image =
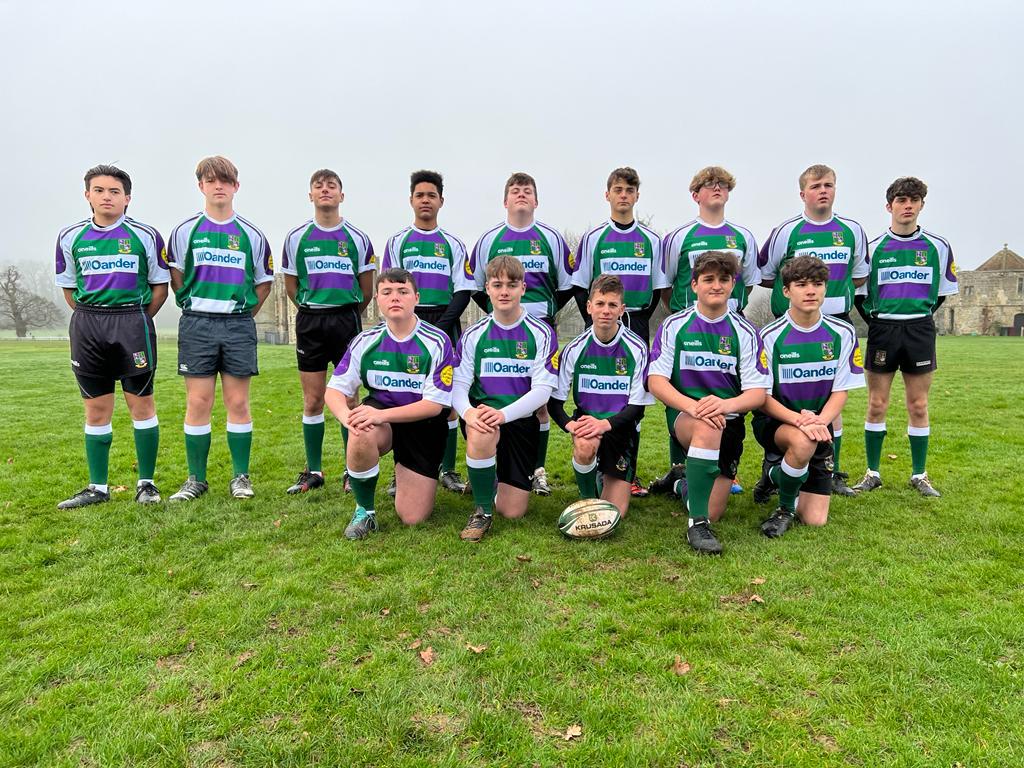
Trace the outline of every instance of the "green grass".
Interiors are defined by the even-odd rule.
[[[881,489],[867,498],[834,500],[831,522],[823,529],[797,528],[779,542],[763,540],[756,528],[765,511],[749,499],[760,458],[749,435],[741,472],[749,492],[735,497],[718,531],[727,551],[721,559],[699,559],[687,549],[678,504],[659,497],[636,501],[621,531],[605,542],[577,543],[561,539],[553,522],[575,495],[565,435],[553,434],[548,469],[558,488],[517,524],[500,520],[481,546],[466,546],[457,539],[472,502],[441,492],[433,518],[415,530],[400,527],[387,500],[379,506],[384,532],[356,545],[340,537],[354,503],[340,489],[340,434],[327,430],[328,489],[296,499],[282,493],[302,464],[299,385],[290,348],[261,348],[262,375],[253,384],[255,501],[231,502],[223,410],[215,412],[210,495],[193,505],[139,509],[125,490],[110,504],[58,513],[54,503],[85,485],[81,414],[64,344],[1,343],[0,555],[0,766],[58,765],[695,766],[1010,766],[1024,763],[1023,507],[1013,491],[1024,441],[1022,348],[1016,339],[942,339],[934,396],[930,475],[945,497],[926,501],[905,486],[911,468],[901,395],[893,398]],[[157,482],[167,496],[184,478],[183,387],[173,371],[174,344],[164,343],[156,393],[163,432]],[[122,403],[116,409],[111,483],[134,487],[130,422]],[[854,476],[863,470],[863,391],[848,405],[843,465]],[[641,469],[646,478],[665,467],[664,420],[659,409],[645,421]],[[430,667],[417,654],[429,646],[437,656]],[[671,669],[677,656],[691,666],[686,675]],[[569,742],[561,736],[575,724],[583,734]]]

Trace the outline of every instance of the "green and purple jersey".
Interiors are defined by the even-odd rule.
[[[492,316],[487,316],[468,328],[459,340],[456,353],[455,388],[468,394],[469,401],[474,405],[483,404],[498,409],[504,408],[538,387],[549,387],[553,390],[557,383],[558,367],[557,338],[551,326],[524,311],[516,322],[505,327]]]
[[[756,328],[742,317],[730,311],[713,321],[700,314],[696,305],[666,318],[659,328],[652,348],[648,375],[658,375],[669,379],[676,390],[697,401],[709,394],[725,399],[737,397],[745,390],[770,387],[771,382],[765,350]],[[739,414],[728,414],[729,419]]]
[[[783,294],[783,285],[780,273],[783,266],[792,258],[802,255],[810,255],[821,259],[830,270],[825,300],[821,310],[824,314],[837,315],[849,313],[853,305],[854,288],[853,279],[868,277],[869,269],[866,254],[867,240],[862,226],[851,219],[835,215],[827,223],[814,222],[802,214],[787,221],[775,228],[759,254],[759,265],[763,280],[774,280],[771,299],[771,311],[775,317],[780,317],[789,307],[789,301]]]
[[[463,242],[441,228],[426,231],[410,226],[395,234],[388,240],[381,262],[381,270],[400,268],[407,270],[413,275],[420,295],[418,306],[443,307],[451,303],[455,292],[475,290],[475,282],[468,276],[466,267],[467,253]]]
[[[524,266],[526,291],[521,304],[532,316],[553,318],[557,311],[556,292],[570,290],[574,261],[562,236],[554,229],[540,222],[536,222],[524,229],[518,229],[505,222],[486,232],[477,242],[467,264],[466,275],[472,277],[478,290],[485,291],[486,267],[489,261],[498,256],[506,255],[516,257]]]
[[[375,257],[372,243],[367,235],[346,221],[332,228],[322,228],[312,219],[289,232],[284,244],[280,269],[283,274],[296,276],[297,280],[296,304],[310,308],[328,308],[361,303],[365,299],[358,280],[358,275],[375,270]]]
[[[909,236],[900,236],[888,231],[871,242],[869,246],[870,275],[865,287],[867,296],[864,307],[870,316],[882,319],[903,320],[926,317],[932,314],[940,297],[958,293],[955,261],[949,243],[937,235],[921,229]]]
[[[603,274],[618,276],[624,285],[624,303],[628,311],[642,310],[656,303],[656,291],[668,286],[664,273],[660,239],[654,231],[636,221],[629,229],[621,229],[609,220],[589,231],[581,239],[575,255],[575,271],[572,276],[572,284],[589,290],[594,279]]]
[[[735,285],[729,300],[729,310],[741,310],[746,306],[748,297],[747,289],[761,283],[761,275],[758,265],[758,249],[753,235],[749,230],[727,221],[717,226],[710,225],[698,218],[679,227],[666,235],[662,243],[663,269],[667,285],[672,287],[669,307],[672,312],[677,312],[696,304],[696,295],[692,288],[692,267],[698,257],[707,251],[720,251],[735,255],[741,270],[735,277]]]
[[[414,329],[405,339],[398,339],[392,333],[385,322],[359,334],[351,342],[327,385],[348,397],[356,395],[361,385],[368,390],[369,396],[386,407],[404,406],[424,399],[450,408],[452,400],[453,355],[451,343],[446,334],[422,320],[418,320]]]
[[[783,316],[765,326],[761,332],[768,359],[771,376],[770,395],[788,409],[797,413],[806,409],[819,415],[833,392],[865,387],[862,353],[853,325],[834,317],[823,314],[813,327],[806,328],[796,325],[788,311]]]
[[[151,285],[169,283],[169,273],[164,250],[164,241],[156,229],[127,217],[122,217],[109,227],[99,227],[90,219],[79,222],[62,230],[57,237],[55,269],[57,287],[72,289],[75,303],[97,306],[113,306],[148,305],[152,298]]]
[[[648,360],[645,341],[620,323],[615,336],[607,343],[599,341],[592,326],[563,347],[558,362],[558,384],[553,394],[554,399],[566,401],[570,394],[577,408],[583,413],[598,419],[606,419],[622,411],[628,405],[646,406],[654,404],[654,400],[644,387]]]
[[[236,214],[226,222],[216,221],[199,212],[175,228],[168,242],[168,264],[182,273],[183,286],[176,293],[177,304],[182,310],[216,314],[238,314],[252,311],[259,302],[254,286],[274,280],[271,250],[264,234],[252,224]]]

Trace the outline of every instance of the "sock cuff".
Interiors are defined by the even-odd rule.
[[[194,425],[184,424],[184,433],[187,435],[191,435],[198,436],[211,434],[212,428],[212,424],[208,423],[204,425]]]
[[[496,456],[480,459],[473,458],[466,456],[466,462],[467,468],[478,469],[485,469],[496,465]]]
[[[689,458],[704,459],[704,460],[718,462],[720,455],[720,450],[716,449],[712,449],[700,448],[692,446],[688,448],[686,456]]]
[[[226,422],[226,431],[229,433],[251,433],[253,430],[253,425],[251,421],[247,423],[238,423]]]
[[[86,424],[84,427],[84,431],[86,435],[90,435],[99,436],[112,434],[112,423],[108,423],[104,425],[90,425]]]
[[[843,433],[843,429],[841,427],[837,429],[834,429],[833,434],[833,438],[838,438],[842,437]]]
[[[597,458],[596,456],[589,465],[583,465],[578,463],[574,457],[572,460],[572,467],[578,472],[582,474],[586,474],[595,470],[597,466]]]
[[[907,430],[907,435],[913,437],[927,437],[930,433],[930,426],[918,427],[908,425]]]
[[[447,421],[448,430],[454,430],[458,429],[459,425],[458,419],[454,420]]]
[[[302,416],[302,424],[323,424],[325,421],[325,417],[323,413],[319,413],[321,414],[309,416],[305,415]]]
[[[801,478],[808,470],[808,466],[797,468],[789,465],[784,458],[780,465],[781,472],[793,478]]]
[[[540,423],[540,427],[539,427],[541,432],[546,432],[550,431],[551,421]]]
[[[138,430],[154,428],[158,426],[158,417],[155,415],[149,419],[139,420],[133,420],[133,427]]]
[[[369,469],[362,471],[356,471],[346,465],[346,470],[350,478],[365,480],[379,475],[380,470],[379,463]]]
[[[870,432],[883,432],[887,431],[886,424],[885,422],[875,423],[865,421],[864,427],[865,431]]]

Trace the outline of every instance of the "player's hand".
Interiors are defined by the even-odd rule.
[[[480,415],[479,417],[482,422],[488,426],[497,429],[501,424],[505,423],[505,417],[502,411],[486,405],[481,405],[476,407]]]
[[[577,432],[576,431],[579,427],[578,422],[574,420],[570,420],[566,425],[565,429],[571,436],[576,436]]]
[[[574,436],[591,439],[599,437],[611,430],[611,423],[606,419],[597,419],[589,415],[583,415],[578,420],[578,429],[574,432]]]
[[[810,424],[821,425],[827,426],[829,422],[824,420],[821,416],[807,409],[801,410],[795,423],[795,426],[800,427]]]
[[[483,422],[480,417],[480,413],[479,409],[474,407],[467,410],[463,417],[466,423],[467,430],[472,430],[482,434],[490,434],[494,432],[496,428],[488,425]]]
[[[724,430],[727,421],[724,415],[715,415],[711,416],[702,417],[701,421],[718,430]]]
[[[811,439],[820,442],[832,443],[832,436],[829,432],[827,425],[817,424],[806,424],[800,427],[801,431]]]
[[[386,423],[385,415],[383,410],[364,405],[360,405],[355,408],[350,410],[347,419],[347,426],[351,429],[364,432],[368,432],[378,425]]]
[[[697,402],[695,408],[695,417],[702,419],[720,415],[724,416],[727,412],[725,405],[726,401],[714,395],[707,395]]]

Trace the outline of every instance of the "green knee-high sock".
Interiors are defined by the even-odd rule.
[[[109,454],[112,441],[112,424],[95,426],[85,425],[85,450],[90,484],[104,486],[108,484],[109,461]]]
[[[454,471],[456,459],[458,438],[458,429],[459,423],[457,419],[448,423],[448,432],[446,445],[441,466],[441,471],[444,472]]]
[[[878,423],[865,422],[865,447],[867,464],[867,468],[877,474],[880,470],[880,463],[884,439],[886,435],[886,422]]]
[[[794,468],[783,459],[779,465],[772,466],[769,472],[769,476],[774,484],[779,488],[779,498],[780,506],[789,512],[795,514],[796,500],[803,485],[809,475],[807,466],[800,468]]]
[[[673,466],[684,464],[686,459],[685,451],[675,438],[670,435],[669,438],[669,449],[670,465]]]
[[[252,442],[252,422],[244,424],[238,424],[227,422],[227,439],[234,475],[243,474],[249,474],[249,466]]]
[[[840,429],[835,432],[833,436],[833,460],[834,464],[833,468],[833,472],[840,473],[840,456],[843,431]]]
[[[159,444],[159,429],[157,417],[155,416],[147,420],[133,421],[135,447],[136,451],[138,475],[139,480],[153,480]]]
[[[910,444],[912,463],[912,471],[913,475],[920,475],[925,474],[927,454],[930,430],[930,426],[920,427],[908,426],[908,436]]]
[[[691,447],[688,452],[685,461],[688,486],[687,503],[690,519],[707,519],[709,515],[709,502],[714,483],[720,473],[718,462],[719,458],[719,450],[695,448]]]
[[[189,475],[194,476],[199,482],[206,482],[208,458],[211,442],[211,424],[195,426],[186,424],[184,427],[186,455]]]
[[[550,434],[550,421],[540,424],[540,428],[537,457],[535,464],[535,470],[545,466]]]
[[[340,429],[343,441],[343,445],[345,449],[347,449],[349,438],[349,432],[348,428],[341,424]]]
[[[493,515],[494,498],[496,483],[496,456],[482,459],[476,459],[466,456],[467,469],[475,505],[481,508],[485,515]]]
[[[581,465],[573,458],[572,463],[578,488],[583,499],[592,499],[599,498],[599,492],[597,478],[597,457],[588,465]]]
[[[369,513],[375,513],[375,492],[379,474],[379,463],[368,470],[357,472],[348,467],[347,470],[353,494],[357,505]]]
[[[317,416],[302,416],[303,428],[303,439],[306,458],[306,466],[309,472],[322,473],[322,461],[323,441],[325,433],[325,419],[322,413]]]

